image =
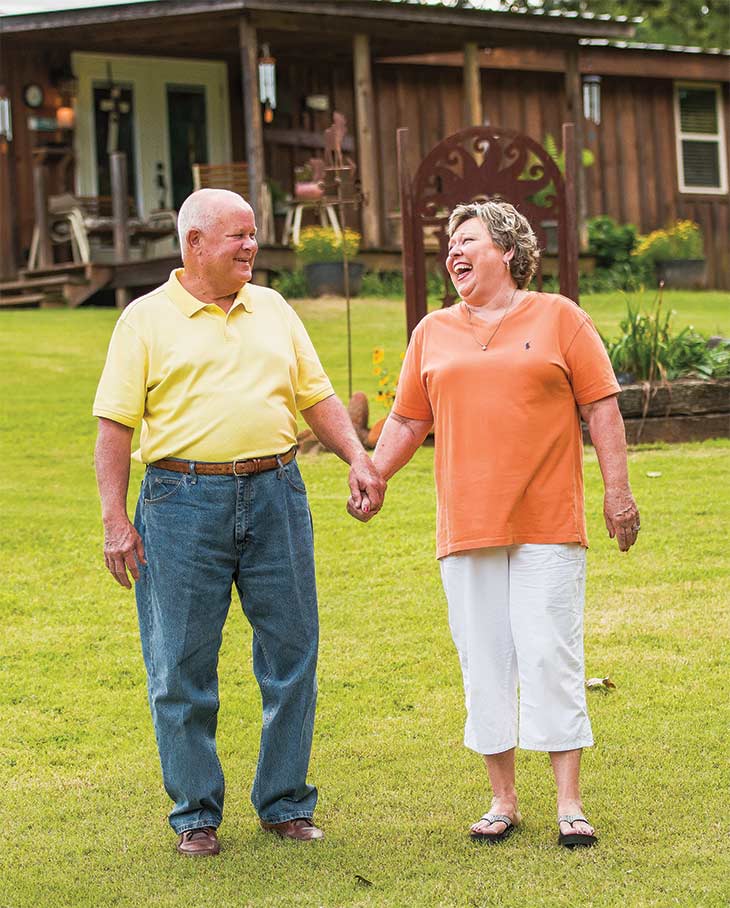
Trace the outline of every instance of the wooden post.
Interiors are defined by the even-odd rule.
[[[412,181],[408,164],[408,128],[398,128],[397,133],[397,165],[400,196],[402,227],[402,256],[406,307],[407,335],[409,339],[416,326],[427,313],[427,300],[425,270],[425,255],[422,224],[414,218]]]
[[[577,182],[576,177],[575,130],[573,123],[564,123],[562,127],[562,139],[565,158],[564,190],[564,209],[561,213],[561,230],[559,239],[560,259],[560,272],[559,277],[561,294],[579,304],[578,231],[576,197]]]
[[[36,269],[45,269],[53,265],[53,257],[49,232],[48,199],[48,174],[44,156],[34,155],[33,160],[33,183],[35,226],[38,238],[38,249],[36,265]]]
[[[353,46],[355,101],[357,140],[360,179],[364,198],[362,213],[363,233],[363,247],[368,248],[377,248],[382,245],[380,207],[380,196],[377,175],[377,150],[375,138],[375,125],[369,37],[363,33],[354,36]]]
[[[565,87],[567,112],[566,120],[574,125],[576,183],[576,199],[579,241],[581,250],[587,250],[588,242],[586,221],[587,217],[585,176],[585,172],[582,164],[582,152],[584,145],[582,84],[579,61],[579,50],[577,46],[566,51]]]
[[[478,58],[478,48],[476,42],[467,42],[464,46],[464,66],[463,70],[464,86],[464,114],[466,127],[483,125],[483,116],[480,68]]]
[[[246,160],[248,166],[249,200],[257,217],[261,220],[259,237],[260,243],[270,243],[274,238],[268,234],[268,225],[261,219],[263,214],[264,158],[263,128],[259,95],[258,68],[258,42],[256,29],[252,26],[246,17],[242,16],[239,20],[239,47],[241,66],[245,136]]]
[[[110,156],[110,168],[112,203],[112,210],[114,225],[114,250],[116,263],[126,262],[129,257],[129,244],[128,221],[129,211],[127,165],[126,153],[122,152],[113,152]],[[124,287],[119,287],[115,291],[116,307],[123,310],[129,301],[128,289]]]
[[[13,182],[10,171],[12,156],[10,150],[10,143],[2,138],[0,142],[0,280],[13,279],[16,275],[16,263],[14,238],[15,224],[15,207],[13,203],[12,192]]]

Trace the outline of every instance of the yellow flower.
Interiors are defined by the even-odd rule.
[[[378,364],[382,362],[384,358],[384,347],[374,347],[372,354],[372,361],[374,364]]]
[[[387,373],[383,376],[384,377],[380,379],[379,384],[381,387],[387,385],[389,381],[389,377]]]
[[[375,366],[373,369],[373,373],[375,376],[379,376],[382,372],[382,370],[379,366]]]

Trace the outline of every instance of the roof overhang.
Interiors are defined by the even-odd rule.
[[[479,43],[494,37],[504,40],[510,36],[535,39],[557,37],[570,40],[589,37],[612,39],[624,39],[633,37],[636,20],[574,13],[547,14],[536,11],[508,12],[389,0],[159,0],[153,3],[131,3],[0,17],[0,32],[6,36],[37,33],[44,31],[169,19],[179,17],[248,14],[261,25],[275,27],[277,23],[286,22],[289,28],[311,28],[316,20],[327,19],[328,27],[338,31],[359,29],[367,33],[398,25],[416,26],[463,41],[470,40]]]

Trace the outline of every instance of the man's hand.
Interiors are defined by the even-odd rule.
[[[625,552],[636,542],[640,526],[640,515],[636,504],[630,491],[624,490],[618,492],[607,488],[604,498],[604,517],[610,538],[616,538],[620,551]]]
[[[131,589],[131,583],[127,573],[127,568],[136,582],[140,579],[139,566],[146,564],[143,542],[139,534],[126,515],[105,523],[104,532],[104,556],[106,567],[118,583],[127,589]]]
[[[352,460],[348,481],[351,493],[347,506],[348,513],[357,519],[366,522],[380,510],[382,506],[387,484],[375,467],[369,457],[363,453]]]

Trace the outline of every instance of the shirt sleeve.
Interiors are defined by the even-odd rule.
[[[309,336],[303,324],[296,313],[286,304],[290,313],[295,354],[297,359],[297,384],[295,390],[296,406],[300,411],[309,407],[334,394],[334,389],[323,368]]]
[[[408,346],[398,381],[395,401],[393,405],[393,412],[408,419],[427,420],[433,420],[433,413],[422,369],[423,353],[423,333],[422,322],[414,331]]]
[[[106,361],[97,390],[92,412],[94,416],[107,418],[131,428],[137,428],[144,414],[147,389],[147,379],[149,364],[146,346],[124,318],[120,318],[116,325],[110,341]]]
[[[575,399],[578,405],[588,404],[621,391],[615,376],[614,371],[603,343],[590,318],[586,315],[564,354]]]

